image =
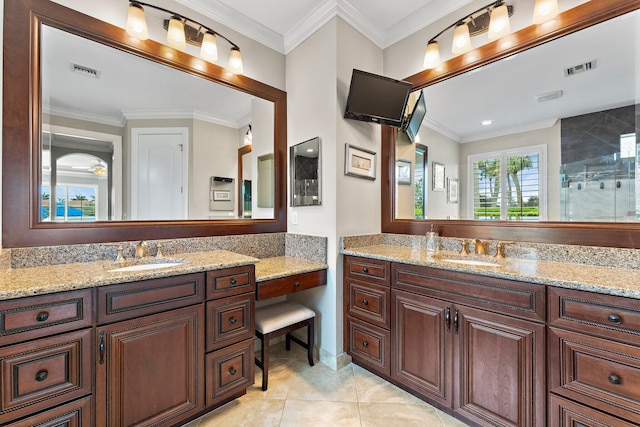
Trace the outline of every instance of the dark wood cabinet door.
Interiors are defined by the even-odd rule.
[[[99,327],[96,332],[97,348],[96,416],[98,425],[119,426],[173,425],[183,419],[204,410],[204,372],[202,359],[205,327],[203,304],[192,306]]]
[[[392,378],[406,385],[412,389],[450,408],[452,400],[452,388],[451,365],[452,361],[451,332],[451,303],[433,298],[394,290],[392,294],[392,324],[393,336],[392,365]]]
[[[622,420],[580,404],[551,394],[549,404],[549,427],[632,427],[637,425]]]
[[[455,391],[453,410],[463,416],[481,425],[520,426],[545,426],[545,325],[462,306],[455,306],[453,316],[453,332],[456,337],[454,357],[455,381],[458,385]]]

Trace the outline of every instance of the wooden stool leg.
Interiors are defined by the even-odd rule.
[[[291,345],[291,336],[288,332],[285,336],[285,343],[286,351],[290,351]]]
[[[308,345],[308,359],[310,366],[314,366],[313,354],[314,344],[314,318],[311,318],[308,324],[308,337],[307,341]]]
[[[269,358],[269,348],[270,334],[265,334],[263,337],[263,343],[261,352],[262,362],[262,371],[263,375],[262,380],[262,390],[266,392],[268,385],[268,380]]]

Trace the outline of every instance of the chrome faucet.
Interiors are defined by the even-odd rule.
[[[136,245],[135,258],[142,258],[146,256],[148,244],[145,240],[142,240]]]
[[[469,243],[475,245],[475,254],[482,255],[486,255],[486,250],[484,245],[483,242],[478,239],[474,239]]]

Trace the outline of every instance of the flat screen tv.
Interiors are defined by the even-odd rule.
[[[422,122],[426,114],[426,104],[422,90],[414,107],[403,128],[403,130],[407,136],[409,140],[413,143],[419,131]]]
[[[401,128],[403,121],[404,113],[412,85],[411,83],[354,69],[352,76],[344,117],[350,119],[376,123]]]

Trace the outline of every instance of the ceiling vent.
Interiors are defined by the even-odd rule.
[[[535,98],[537,102],[543,102],[552,100],[557,99],[563,96],[563,90],[558,90],[546,93],[537,95]]]
[[[81,65],[73,63],[71,63],[71,70],[75,73],[76,73],[89,77],[98,79],[99,78],[100,78],[101,71]]]
[[[595,69],[596,65],[596,61],[595,59],[584,63],[571,67],[565,69],[565,76],[567,77]]]

